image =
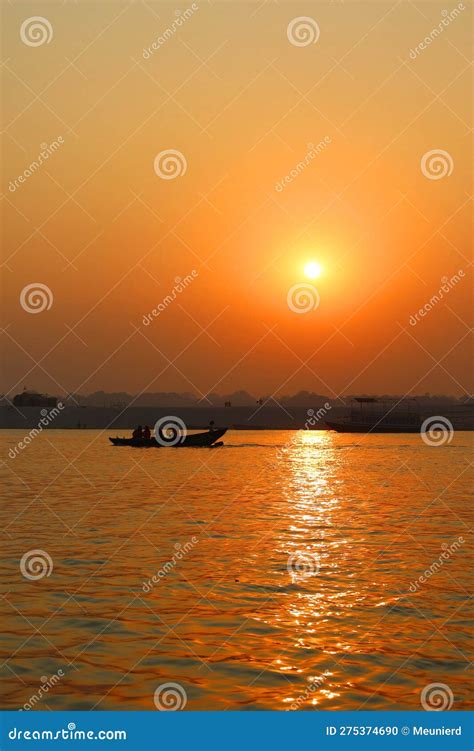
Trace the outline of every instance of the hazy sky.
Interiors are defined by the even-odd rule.
[[[331,394],[363,392],[421,393],[426,391],[461,394],[471,389],[471,345],[468,335],[471,304],[471,140],[471,11],[468,3],[394,2],[184,2],[178,7],[165,2],[44,2],[3,4],[3,214],[4,364],[1,389],[14,394],[25,385],[53,393],[96,390],[228,392],[237,388],[276,396],[305,389]],[[303,269],[309,260],[321,264],[322,276],[311,282]],[[52,145],[42,163],[27,173],[46,143]],[[300,297],[290,289],[299,284],[315,285]],[[39,298],[31,298],[28,286],[40,284]],[[173,149],[170,163],[155,157]]]

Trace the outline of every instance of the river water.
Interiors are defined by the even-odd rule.
[[[226,447],[213,449],[140,449],[111,447],[104,431],[47,430],[11,459],[8,453],[25,435],[20,431],[1,431],[2,473],[6,499],[0,512],[3,531],[2,600],[2,704],[3,708],[74,709],[151,709],[173,703],[190,710],[227,709],[420,709],[425,701],[443,701],[457,709],[468,708],[469,556],[470,542],[469,462],[473,434],[457,431],[451,443],[428,447],[419,435],[346,435],[325,431],[234,431],[225,435]],[[437,696],[429,697],[432,683],[444,684]]]

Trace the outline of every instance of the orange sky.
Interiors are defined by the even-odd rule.
[[[469,5],[428,2],[214,2],[182,3],[180,11],[193,10],[178,27],[173,3],[135,2],[4,4],[3,77],[3,216],[4,362],[1,390],[15,393],[26,385],[51,393],[129,390],[227,392],[240,388],[276,396],[304,389],[325,393],[465,393],[471,386],[469,327],[471,283],[470,85],[471,23]],[[309,259],[321,262],[325,273],[316,282],[320,303],[314,310],[296,314],[287,303],[287,293],[294,284],[307,283],[302,270]],[[181,152],[187,165],[183,175],[166,180],[154,171],[155,156],[167,149]],[[23,288],[41,282],[53,295],[50,308],[33,315],[19,303]],[[315,43],[291,44],[288,25],[299,16],[308,16]],[[442,149],[442,169],[452,173],[436,179],[420,167],[424,153]],[[413,324],[409,319],[441,290],[442,278],[461,274],[428,313]],[[142,320],[194,270],[192,281],[146,326]],[[23,22],[41,15],[47,41],[33,46]],[[18,181],[46,142],[60,145],[30,176]],[[306,162],[282,188],[276,186],[306,158]],[[308,146],[325,140],[325,146],[308,158]],[[416,46],[438,28],[423,50]],[[161,47],[143,55],[162,36]],[[452,20],[441,13],[459,8]]]

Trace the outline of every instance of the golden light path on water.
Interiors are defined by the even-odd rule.
[[[418,435],[345,435],[321,431],[231,431],[223,449],[141,450],[111,447],[99,431],[50,430],[41,435],[11,461],[7,452],[23,437],[20,431],[1,431],[2,471],[7,498],[1,512],[6,563],[1,574],[4,635],[2,642],[2,704],[17,709],[37,693],[44,677],[65,673],[35,706],[58,709],[153,709],[154,690],[164,682],[180,683],[187,695],[186,709],[419,709],[421,689],[434,682],[446,684],[453,693],[455,710],[468,708],[469,566],[471,512],[469,465],[473,434],[456,432],[452,443],[429,448]],[[27,550],[46,550],[54,565],[50,575],[33,581],[22,575],[19,563]]]

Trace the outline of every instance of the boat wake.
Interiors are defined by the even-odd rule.
[[[284,448],[286,444],[263,444],[251,443],[235,444],[231,444],[225,443],[221,448],[232,449],[259,448],[269,449],[277,449]]]

